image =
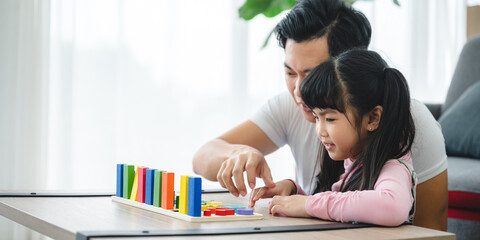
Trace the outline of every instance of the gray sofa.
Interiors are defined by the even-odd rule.
[[[480,239],[480,35],[470,39],[464,46],[460,55],[444,104],[427,104],[427,106],[442,127],[442,131],[444,135],[448,159],[448,194],[449,198],[448,217],[448,231],[456,234],[458,240],[467,239]]]

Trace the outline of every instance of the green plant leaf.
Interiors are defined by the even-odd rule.
[[[265,48],[268,44],[269,41],[275,30],[275,28],[273,28],[268,35],[265,40],[261,48],[261,49]]]
[[[260,14],[267,9],[270,4],[272,0],[247,0],[238,11],[240,17],[246,20],[250,20],[256,16],[256,15]]]
[[[291,9],[295,4],[298,0],[247,0],[238,10],[239,16],[245,20],[248,21],[252,19],[257,15],[262,14],[267,17],[271,18],[276,16],[285,10]],[[272,29],[265,40],[263,44],[262,48],[265,48],[268,44],[269,40],[274,33],[274,29]],[[351,6],[358,0],[344,0],[346,4]],[[399,0],[391,0],[394,4],[400,7],[401,6]],[[365,1],[374,1],[372,0],[362,0]]]
[[[272,0],[270,3],[270,4],[266,10],[264,12],[263,10],[263,15],[267,17],[271,18],[276,16],[283,11],[292,8],[294,4],[295,6],[296,0]]]
[[[345,4],[351,6],[357,1],[355,0],[345,0]]]
[[[240,7],[238,11],[240,17],[246,20],[250,20],[259,14],[263,14],[265,16],[270,18],[276,16],[283,11],[292,8],[296,1],[297,0],[246,0],[246,2]]]

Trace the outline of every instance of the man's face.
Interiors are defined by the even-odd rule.
[[[311,122],[315,122],[310,109],[306,106],[301,98],[299,86],[302,81],[309,72],[315,67],[321,63],[329,59],[327,39],[324,37],[313,39],[313,40],[298,43],[291,39],[287,39],[285,47],[285,76],[287,87],[294,100],[302,113],[305,119]]]

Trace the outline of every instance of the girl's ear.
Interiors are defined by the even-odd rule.
[[[383,112],[383,107],[379,105],[377,105],[372,109],[368,115],[368,119],[367,130],[370,132],[375,131],[378,127],[380,122],[381,116]]]

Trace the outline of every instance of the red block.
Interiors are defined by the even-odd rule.
[[[233,209],[227,209],[226,211],[225,209],[226,215],[235,215],[235,210]]]
[[[210,212],[211,211],[212,214],[216,214],[216,208],[214,207],[209,207],[207,208]],[[205,211],[207,211],[206,209]]]
[[[146,167],[138,167],[138,187],[137,200],[138,202],[145,203],[145,191],[146,173],[146,169],[149,169]]]
[[[212,212],[211,210],[204,210],[203,214],[204,212],[204,216],[211,216]]]
[[[227,209],[216,209],[216,215],[223,216],[227,215],[226,214]]]

